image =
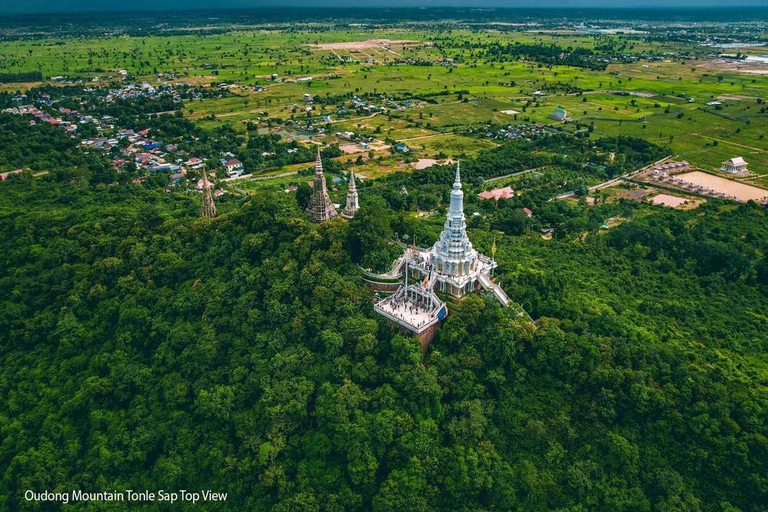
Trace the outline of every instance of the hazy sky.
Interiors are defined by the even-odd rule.
[[[297,6],[320,7],[324,6],[345,7],[409,7],[432,6],[480,7],[664,7],[739,6],[743,5],[760,6],[768,6],[768,0],[369,0],[363,3],[357,0],[129,0],[0,0],[0,14],[40,12],[74,12],[85,11],[134,10],[219,9]]]

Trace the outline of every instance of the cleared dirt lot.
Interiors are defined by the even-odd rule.
[[[699,206],[704,200],[700,198],[680,197],[662,193],[651,198],[650,202],[657,205],[662,205],[673,208],[685,210],[693,209]]]
[[[390,145],[380,141],[368,143],[368,147],[361,147],[360,145],[353,143],[342,144],[339,146],[340,150],[346,154],[352,154],[371,151],[371,150],[376,151],[386,150],[390,148]]]
[[[312,45],[310,47],[325,50],[346,50],[350,51],[355,50],[360,50],[373,49],[385,47],[390,47],[396,45],[401,46],[406,46],[424,44],[431,44],[418,41],[408,40],[371,39],[370,40],[347,42],[320,43]]]

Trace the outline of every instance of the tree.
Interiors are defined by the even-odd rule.
[[[392,239],[394,234],[391,224],[393,217],[385,202],[381,199],[376,197],[368,197],[361,206],[350,223],[350,236],[348,243],[353,259],[368,267],[380,270],[391,264],[393,260],[391,256],[393,249]]]

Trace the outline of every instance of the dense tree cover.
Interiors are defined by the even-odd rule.
[[[121,97],[118,93],[120,88],[134,86],[141,90],[141,82],[132,83],[133,79],[125,79],[118,85],[94,87],[92,83],[61,84],[43,83],[25,91],[26,101],[37,104],[37,100],[50,100],[56,108],[65,107],[86,114],[97,116],[106,115],[127,120],[138,115],[147,115],[163,112],[185,109],[185,103],[174,101],[174,97],[180,100],[194,100],[206,98],[219,98],[229,96],[230,92],[214,87],[203,87],[199,88],[183,84],[159,84],[152,93],[133,94]],[[8,106],[13,96],[7,90],[0,94],[0,105]]]
[[[485,178],[549,164],[556,164],[581,170],[583,172],[595,172],[587,164],[597,162],[605,165],[597,177],[606,179],[614,177],[628,170],[636,169],[669,155],[669,150],[638,138],[630,137],[607,137],[594,140],[582,140],[561,134],[529,141],[517,141],[505,144],[493,150],[482,153],[475,159],[466,162],[465,167],[469,177],[478,175]],[[610,153],[614,153],[614,160],[610,160]]]
[[[175,111],[182,108],[182,104],[175,103],[171,97],[153,98],[141,97],[133,99],[118,99],[111,103],[104,104],[95,109],[89,110],[95,114],[110,116],[116,118],[121,125],[133,125],[137,116],[144,115]]]
[[[237,156],[243,163],[246,170],[253,171],[267,166],[278,167],[314,161],[316,157],[316,147],[303,145],[294,140],[287,142],[283,141],[280,134],[268,134],[266,135],[253,135],[249,136],[246,147],[237,151]],[[337,143],[321,150],[322,157],[327,159],[342,155]]]
[[[348,247],[353,260],[358,262],[366,269],[384,270],[389,268],[394,260],[402,253],[402,248],[393,242],[396,226],[404,226],[404,218],[395,214],[388,206],[385,200],[378,196],[367,196],[351,221]],[[408,234],[408,229],[400,227],[401,233]]]
[[[0,113],[0,170],[29,169],[34,172],[48,172],[55,175],[57,180],[71,178],[73,168],[77,170],[74,174],[94,182],[107,183],[120,179],[125,180],[128,176],[119,176],[102,155],[82,151],[77,147],[79,140],[68,134],[59,127],[42,122],[30,127],[29,119],[22,116]]]
[[[38,81],[42,80],[42,73],[38,71],[32,71],[30,72],[4,73],[0,73],[0,82],[12,83]]]
[[[566,134],[558,134],[530,141],[520,140],[509,141],[472,159],[463,160],[461,164],[463,181],[479,186],[486,179],[530,169],[553,165],[576,172],[579,176],[590,177],[598,183],[642,167],[669,155],[668,149],[634,137],[606,137],[595,140],[578,139]],[[381,181],[381,192],[394,207],[413,205],[418,196],[409,195],[398,200],[395,195],[400,193],[400,186],[412,187],[430,184],[440,185],[434,189],[448,193],[446,186],[453,182],[455,166],[441,166],[437,165],[417,172],[396,172]],[[420,188],[415,192],[425,192]]]
[[[544,241],[532,233],[498,239],[501,284],[539,320],[536,330],[478,294],[456,304],[424,359],[416,341],[391,331],[371,310],[371,296],[351,258],[365,255],[366,236],[384,238],[407,221],[386,207],[373,185],[364,185],[369,197],[359,220],[309,225],[295,199],[285,193],[263,193],[221,204],[218,219],[197,219],[199,198],[120,184],[108,187],[50,176],[36,180],[10,179],[0,184],[0,468],[0,509],[55,510],[22,501],[23,490],[202,488],[229,492],[226,504],[206,504],[206,510],[395,511],[586,510],[611,511],[760,511],[768,500],[768,402],[763,358],[768,344],[768,287],[765,276],[768,227],[765,210],[753,205],[675,212],[653,208],[636,212],[635,220],[606,233]],[[491,234],[485,229],[470,231],[476,246],[487,253]],[[558,222],[586,207],[577,204],[549,214]],[[63,510],[104,510],[102,503],[66,505]],[[422,223],[425,237],[439,230],[439,218]],[[410,193],[432,184],[413,182]]]
[[[597,70],[604,70],[607,66],[605,55],[600,55],[587,48],[564,48],[554,44],[525,44],[517,42],[504,44],[495,43],[483,48],[481,55],[496,62],[522,58],[549,65],[565,65]]]

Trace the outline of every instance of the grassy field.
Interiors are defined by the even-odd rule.
[[[487,124],[539,123],[568,131],[593,127],[592,137],[630,135],[668,145],[681,157],[707,169],[715,169],[725,159],[741,154],[757,173],[768,173],[768,118],[758,101],[768,97],[768,75],[742,73],[727,69],[708,56],[712,50],[687,44],[645,42],[640,36],[496,31],[436,30],[426,27],[422,29],[286,30],[233,30],[222,34],[205,35],[29,40],[0,43],[0,73],[40,71],[46,79],[59,75],[89,80],[96,76],[108,81],[120,68],[154,84],[158,73],[174,73],[177,81],[196,83],[228,82],[242,85],[228,96],[185,103],[185,115],[206,129],[227,124],[241,132],[249,120],[262,126],[266,117],[301,118],[305,115],[302,99],[307,92],[317,98],[350,97],[368,94],[375,98],[401,98],[407,95],[427,99],[385,114],[336,116],[337,106],[316,104],[310,116],[332,115],[324,134],[313,136],[325,142],[335,141],[334,132],[353,131],[383,140],[405,141],[421,157],[471,155],[495,145],[493,141],[454,135],[468,132],[482,134]],[[489,43],[556,44],[564,47],[593,49],[598,45],[621,45],[627,55],[643,52],[689,52],[694,58],[612,63],[603,71],[575,67],[543,65],[522,60],[499,62],[472,47]],[[574,122],[562,124],[547,117],[557,108],[565,109]],[[715,99],[724,103],[721,111],[705,105]],[[435,65],[442,58],[454,59],[456,66]],[[5,90],[23,89],[25,84],[5,84]],[[287,130],[287,136],[306,137],[310,134]],[[252,85],[263,85],[267,90],[255,93]],[[311,82],[297,82],[295,78],[312,76]],[[533,91],[545,91],[544,97],[534,98]],[[266,80],[274,72],[282,81]],[[520,112],[515,116],[502,112],[511,109]],[[391,43],[369,43],[375,39]]]

